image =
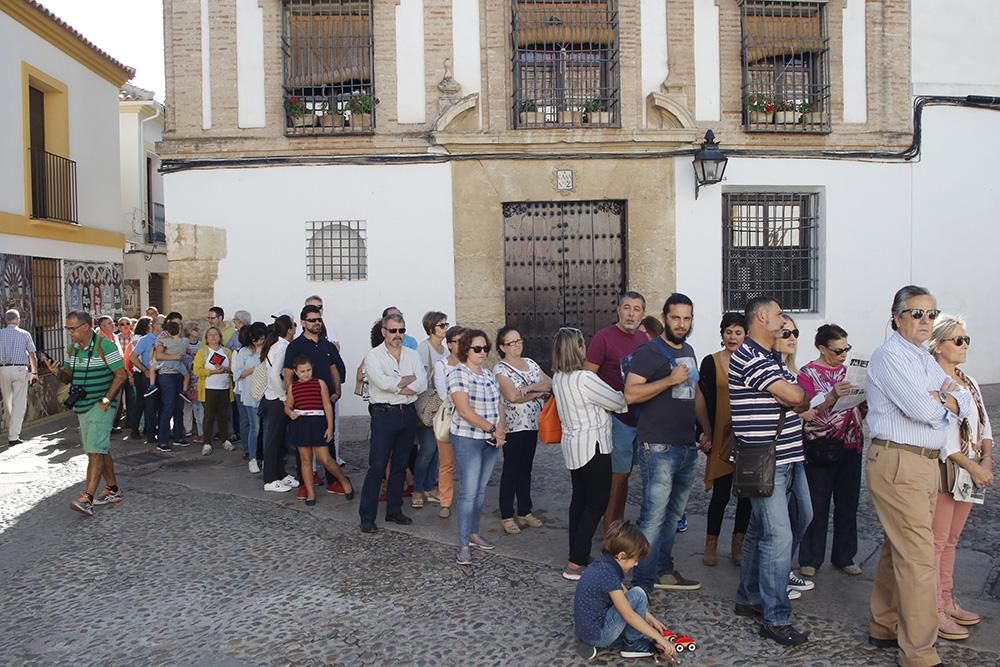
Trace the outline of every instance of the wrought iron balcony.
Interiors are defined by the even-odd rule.
[[[152,203],[152,215],[146,229],[146,242],[154,244],[165,244],[165,211],[163,203]]]
[[[30,148],[30,157],[32,204],[32,218],[54,220],[75,224],[79,224],[77,202],[77,167],[76,162],[67,158],[47,152],[39,148]]]

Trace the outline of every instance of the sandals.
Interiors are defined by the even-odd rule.
[[[501,524],[503,529],[506,534],[517,534],[521,532],[520,528],[514,520],[513,518],[505,518],[507,519],[502,519]]]
[[[423,494],[419,492],[415,492],[412,497],[411,504],[411,508],[423,508],[424,502]]]

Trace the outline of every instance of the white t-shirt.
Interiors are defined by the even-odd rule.
[[[205,368],[210,371],[222,368],[229,368],[230,364],[225,348],[221,346],[215,350],[206,345],[205,360]],[[205,377],[205,388],[216,390],[228,390],[230,387],[230,376],[227,374],[216,374]],[[216,352],[224,358],[219,365],[212,364],[210,360]]]

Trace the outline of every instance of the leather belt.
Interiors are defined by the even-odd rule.
[[[881,439],[873,439],[872,445],[880,445],[892,449],[898,449],[910,452],[929,459],[937,459],[941,451],[938,450],[920,447],[903,443],[898,443],[893,441]]]
[[[398,404],[376,403],[372,403],[370,407],[374,410],[384,411],[393,409],[401,411],[415,407],[413,403]]]
[[[16,363],[0,363],[0,367],[26,367],[30,366],[28,364]]]

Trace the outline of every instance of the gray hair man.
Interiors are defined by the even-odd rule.
[[[27,405],[28,387],[38,379],[37,370],[36,348],[30,334],[20,327],[20,314],[16,309],[10,309],[5,312],[5,327],[0,332],[0,391],[9,426],[8,431],[8,445],[21,444],[20,436]]]

